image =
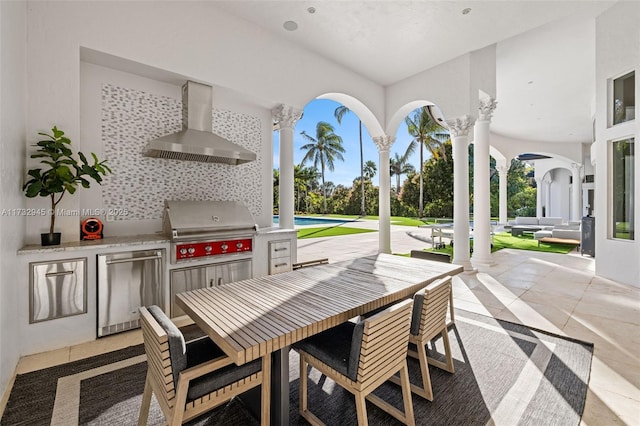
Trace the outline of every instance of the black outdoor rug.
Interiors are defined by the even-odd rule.
[[[591,365],[593,345],[535,330],[519,325],[456,309],[456,325],[449,330],[456,372],[451,374],[430,366],[434,398],[432,403],[412,394],[416,425],[578,425],[583,412]],[[87,359],[17,376],[4,415],[0,421],[0,425],[136,425],[146,373],[146,363],[142,344]],[[315,370],[309,370],[309,408],[328,425],[357,425],[354,399],[350,394]],[[259,425],[239,400],[235,400],[193,421],[190,425]],[[307,424],[298,414],[299,382],[298,353],[291,351],[290,356],[290,424]],[[401,409],[402,403],[401,387],[388,383],[374,393]],[[397,421],[371,404],[367,404],[369,425],[396,425]],[[161,425],[165,419],[154,399],[149,418],[149,425]],[[411,382],[420,383],[420,374],[417,362],[409,359]],[[438,357],[442,354],[441,339],[437,339],[431,356]]]

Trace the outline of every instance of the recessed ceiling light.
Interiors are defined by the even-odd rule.
[[[534,82],[535,81],[532,80],[528,81],[527,85],[528,84],[533,84]]]
[[[314,6],[313,8],[312,6],[307,9],[308,13],[313,14],[317,11],[316,10]]]
[[[465,15],[469,14],[470,13],[472,9],[470,8],[466,8],[462,10],[462,14]]]
[[[283,25],[284,29],[288,31],[294,31],[298,28],[298,24],[294,21],[285,21]]]

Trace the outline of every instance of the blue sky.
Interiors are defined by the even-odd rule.
[[[316,99],[305,106],[303,117],[297,122],[294,133],[294,164],[299,164],[306,153],[299,148],[309,142],[301,134],[302,130],[314,137],[316,125],[319,121],[326,121],[334,127],[336,134],[342,137],[345,150],[344,157],[344,162],[336,161],[334,172],[326,171],[325,179],[337,185],[342,184],[348,187],[352,185],[354,179],[360,175],[360,163],[358,121],[357,116],[351,112],[344,115],[340,125],[335,118],[334,111],[341,104],[330,100],[322,99]],[[394,153],[404,154],[408,145],[412,139],[408,133],[404,121],[398,129],[395,142],[391,148],[390,157],[394,158]],[[363,147],[364,161],[372,160],[378,167],[378,149],[363,125]],[[279,132],[274,132],[273,168],[279,168]],[[419,169],[419,155],[417,150],[409,160],[415,168]],[[373,185],[379,185],[379,169],[373,180]],[[395,185],[395,177],[392,177],[392,184]],[[425,151],[425,160],[429,157]],[[307,163],[307,166],[312,166],[312,163]]]

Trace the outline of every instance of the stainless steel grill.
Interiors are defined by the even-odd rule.
[[[179,293],[205,287],[218,287],[230,282],[251,278],[253,274],[252,258],[257,227],[251,214],[243,203],[230,201],[165,201],[163,224],[164,233],[171,238],[170,293],[170,313],[173,318],[184,314],[175,303],[175,295]]]
[[[257,231],[257,227],[251,214],[247,208],[242,202],[232,201],[165,201],[165,209],[163,219],[163,225],[164,233],[169,236],[172,242],[172,263],[209,257],[251,252],[253,245],[253,239]]]

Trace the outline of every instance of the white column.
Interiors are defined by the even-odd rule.
[[[452,139],[453,156],[454,166],[454,210],[453,214],[454,224],[454,238],[453,263],[463,266],[465,270],[472,270],[469,252],[469,221],[468,156],[469,131],[472,127],[474,123],[474,118],[467,115],[462,117],[446,121],[450,131]]]
[[[582,183],[581,174],[582,164],[576,163],[572,163],[571,167],[572,175],[571,219],[571,220],[576,221],[582,220],[581,219],[582,210],[581,206],[582,188]]]
[[[504,165],[498,166],[496,168],[499,174],[499,224],[507,224],[507,185],[508,173],[509,167]]]
[[[543,180],[545,189],[545,204],[544,202],[545,210],[545,217],[549,217],[551,216],[550,211],[550,199],[551,199],[550,195],[552,179],[550,175],[548,173]]]
[[[537,177],[534,177],[536,184],[536,215],[538,218],[542,217],[542,177],[541,177],[535,176]]]
[[[378,148],[379,152],[379,163],[378,167],[380,175],[379,176],[379,253],[391,253],[390,240],[390,167],[389,154],[390,146],[395,142],[395,136],[381,136],[373,137],[374,142]]]
[[[490,140],[490,129],[491,116],[497,104],[493,97],[486,100],[480,100],[479,117],[474,126],[474,202],[473,206],[474,218],[474,249],[472,259],[473,264],[491,265],[494,263],[491,256],[490,219],[490,156],[489,152]]]
[[[302,111],[286,105],[281,104],[273,109],[272,113],[274,121],[278,123],[280,136],[279,151],[279,167],[280,171],[279,186],[279,227],[285,229],[294,229],[294,172],[293,149],[293,133],[296,121],[301,117]]]

